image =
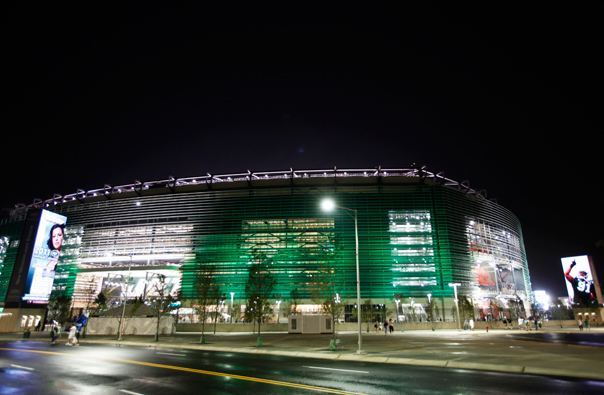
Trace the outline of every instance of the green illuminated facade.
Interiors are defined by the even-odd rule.
[[[448,284],[459,283],[458,292],[475,299],[486,298],[519,299],[530,302],[531,289],[520,224],[512,213],[466,186],[419,169],[393,170],[368,170],[250,173],[226,176],[212,176],[141,183],[124,187],[111,187],[59,197],[38,204],[44,208],[67,216],[67,230],[53,292],[62,292],[81,298],[83,279],[98,278],[100,288],[131,265],[134,275],[128,292],[134,294],[144,288],[144,280],[151,273],[160,271],[172,279],[173,291],[181,287],[185,296],[193,296],[196,270],[203,265],[215,265],[223,293],[235,292],[235,300],[244,301],[249,264],[260,259],[269,262],[277,282],[275,292],[287,299],[295,289],[303,299],[309,300],[315,271],[328,253],[336,253],[336,261],[346,285],[340,292],[352,305],[356,299],[355,236],[354,219],[342,209],[323,213],[320,202],[329,197],[339,206],[357,210],[361,291],[361,298],[376,303],[392,302],[394,292],[406,298],[423,299],[429,295],[443,300],[452,298],[453,288]],[[15,213],[11,219],[0,222],[0,258],[3,266],[0,275],[0,303],[5,296],[24,214]]]

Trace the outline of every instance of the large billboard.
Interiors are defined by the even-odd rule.
[[[31,210],[28,215],[22,236],[6,300],[7,304],[13,304],[21,302],[41,304],[48,303],[53,283],[65,232],[66,217],[46,210]]]
[[[602,297],[595,271],[595,268],[587,255],[582,256],[568,257],[561,259],[570,303],[571,305],[578,306],[592,307],[602,303]]]

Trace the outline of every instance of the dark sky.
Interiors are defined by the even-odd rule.
[[[347,7],[209,7],[187,3],[148,1],[144,8],[120,4],[108,9],[104,3],[87,2],[72,6],[22,4],[4,5],[4,123],[1,142],[4,180],[0,195],[2,208],[84,189],[166,178],[251,171],[364,167],[400,168],[416,163],[459,181],[466,180],[517,215],[522,223],[533,287],[562,296],[565,292],[559,257],[592,253],[604,277],[604,248],[594,247],[602,237],[602,123],[601,2],[523,7],[501,3],[462,8],[440,4]]]

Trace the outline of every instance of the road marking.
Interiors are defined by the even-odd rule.
[[[134,395],[145,395],[140,393],[135,392],[122,389],[118,391]]]
[[[262,383],[297,388],[321,392],[346,395],[366,395],[359,393],[322,387],[272,380],[232,374],[209,371],[189,368],[136,361],[116,359],[96,356],[89,356],[78,354],[71,354],[67,353],[33,350],[20,349],[0,348],[0,350],[35,353],[41,354],[56,355],[79,358],[86,358],[133,364],[144,366],[152,367],[175,370],[208,375]]]
[[[370,372],[366,371],[349,370],[341,369],[329,368],[319,367],[307,366],[303,366],[303,367],[311,369],[317,369],[334,371],[347,372],[359,373],[363,373],[367,374]]]
[[[181,356],[185,356],[185,354],[170,353],[158,352],[155,354],[168,355]]]
[[[22,369],[33,371],[36,369],[28,367],[17,365],[12,364],[9,366],[17,368]]]

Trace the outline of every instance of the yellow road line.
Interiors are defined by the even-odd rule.
[[[329,393],[351,395],[365,395],[358,393],[321,387],[278,381],[231,374],[182,367],[144,362],[116,359],[103,357],[82,355],[77,355],[65,353],[45,351],[17,349],[4,348],[0,348],[0,350],[24,352],[75,357],[98,359],[116,362],[133,364],[159,368],[176,370],[222,377],[226,377],[241,380],[291,387]]]

